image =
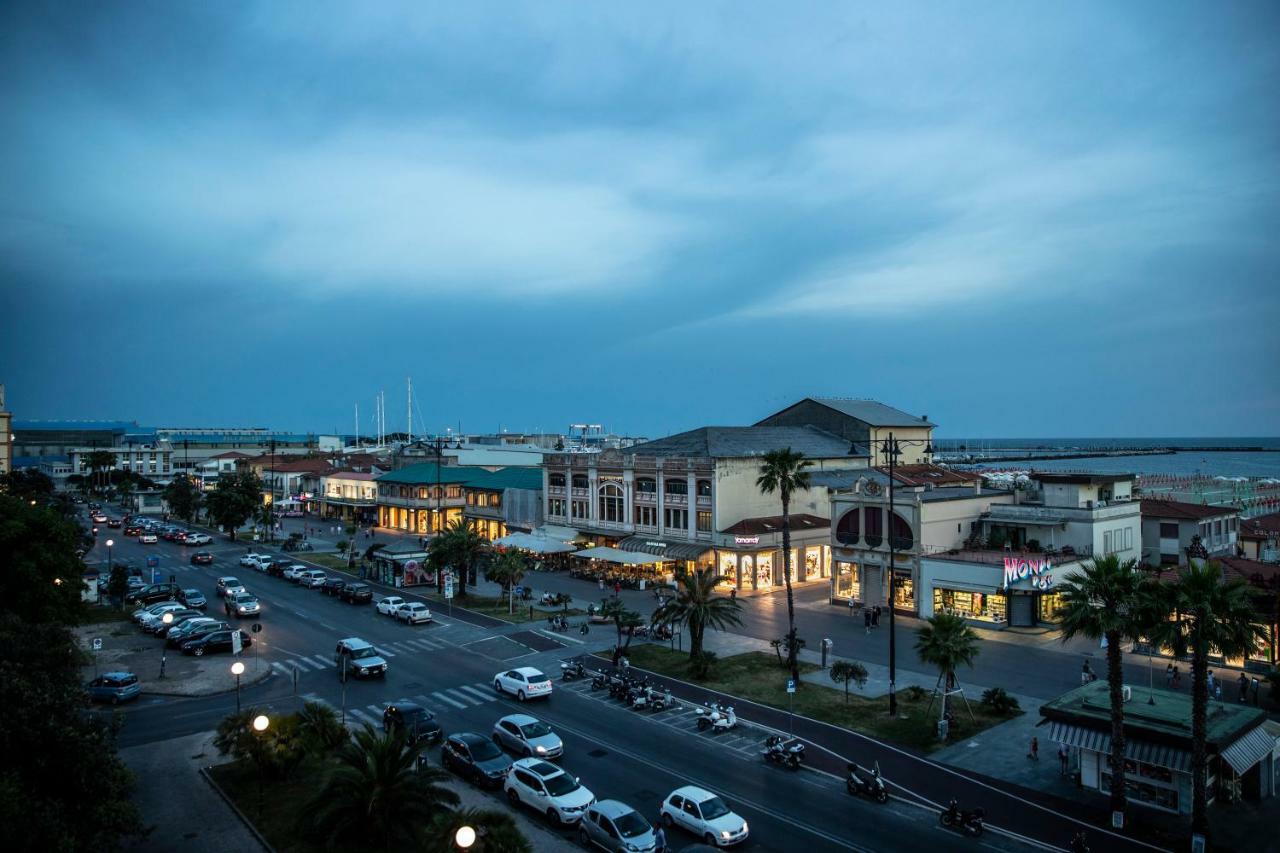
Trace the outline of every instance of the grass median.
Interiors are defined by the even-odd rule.
[[[300,836],[299,823],[306,806],[322,788],[331,770],[327,762],[313,761],[293,778],[285,780],[272,779],[260,780],[257,770],[251,763],[235,761],[210,768],[209,772],[222,791],[228,795],[278,853],[303,853],[320,849]],[[259,800],[259,784],[262,792]]]
[[[828,687],[806,679],[794,696],[794,713],[845,728],[924,753],[928,753],[1010,719],[1019,714],[996,714],[971,698],[972,720],[962,700],[952,697],[951,707],[956,717],[948,744],[939,742],[935,731],[939,709],[937,699],[929,709],[929,692],[911,689],[898,691],[898,717],[889,718],[887,696],[871,697],[860,695],[851,683],[847,703],[842,686]],[[776,656],[761,652],[751,652],[716,660],[707,679],[695,680],[689,671],[688,654],[654,644],[632,645],[629,658],[632,665],[697,684],[713,690],[786,711],[791,708],[791,697],[785,692],[789,674]],[[802,675],[819,671],[818,665],[801,663]]]

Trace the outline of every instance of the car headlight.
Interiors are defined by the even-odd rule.
[[[547,751],[545,747],[540,745],[536,747],[536,751],[539,753],[544,753]]]
[[[744,819],[741,829],[742,832],[745,833],[748,831],[748,825],[746,821]]]
[[[367,674],[368,672],[368,668],[364,667],[360,667],[358,671],[362,674]]]
[[[726,830],[721,832],[722,839],[727,840],[732,837],[732,833]]]

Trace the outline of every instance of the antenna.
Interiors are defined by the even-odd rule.
[[[408,441],[411,445],[413,438],[413,416],[412,380],[409,376],[407,380],[408,390],[408,426],[407,430],[408,434]]]
[[[360,444],[360,425],[358,401],[354,403],[355,411],[355,445],[358,451]]]

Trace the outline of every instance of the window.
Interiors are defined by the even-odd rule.
[[[633,512],[634,522],[637,526],[652,527],[656,527],[657,519],[657,512],[655,507],[646,505],[636,505]]]
[[[914,542],[912,529],[907,521],[895,512],[890,516],[890,533],[893,547],[898,550],[908,550],[913,547]]]
[[[554,487],[564,487],[566,484],[566,479],[564,473],[551,473],[549,476],[549,486]]]
[[[711,481],[707,480],[697,480],[697,497],[711,497],[712,491]]]
[[[653,478],[643,477],[635,480],[635,490],[637,493],[656,494],[656,482]]]
[[[1125,528],[1123,537],[1125,550],[1131,549],[1133,547],[1132,536],[1133,532],[1132,528]]]
[[[599,488],[599,519],[603,521],[616,522],[624,521],[623,493],[621,487],[616,483],[606,483]]]
[[[666,494],[677,495],[688,495],[688,485],[687,480],[677,479],[664,480],[664,490]]]
[[[1216,537],[1221,536],[1223,531],[1223,523],[1220,519],[1213,522],[1213,535]]]
[[[576,489],[585,489],[589,488],[589,481],[586,475],[577,474],[572,477],[572,487]]]
[[[572,517],[576,519],[585,519],[589,517],[589,502],[584,500],[573,500],[571,503]]]
[[[1159,534],[1160,538],[1171,539],[1179,539],[1179,531],[1177,523],[1162,522],[1159,526]]]
[[[1104,531],[1103,548],[1103,554],[1110,554],[1115,552],[1114,544],[1114,535],[1112,531]]]
[[[417,498],[420,500],[424,500],[429,498],[429,489],[426,487],[420,487],[417,491]]]
[[[688,525],[688,510],[672,508],[664,508],[664,526],[668,528],[683,529],[687,529]]]
[[[712,529],[712,513],[709,511],[697,511],[696,518],[697,530],[700,532],[710,532]]]
[[[873,548],[879,547],[883,541],[883,518],[882,511],[877,507],[867,507],[865,511],[864,525],[865,529],[865,540],[868,547]]]
[[[565,513],[565,503],[563,499],[555,498],[549,499],[548,506],[548,515],[557,516],[563,517]]]
[[[845,545],[854,545],[858,543],[860,536],[860,509],[854,509],[845,513],[840,519],[836,528],[836,540]]]

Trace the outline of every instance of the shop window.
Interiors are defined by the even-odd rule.
[[[771,554],[765,554],[757,557],[756,564],[756,585],[758,589],[763,589],[771,587],[774,583],[773,572],[773,560]]]
[[[935,615],[942,613],[957,615],[967,619],[992,622],[1005,622],[1007,618],[1006,597],[1001,594],[989,594],[958,590],[953,590],[935,587],[933,593],[933,609]]]
[[[842,599],[852,598],[856,600],[861,599],[859,564],[846,562],[838,562],[835,578],[835,597]]]
[[[548,477],[548,483],[550,487],[559,487],[563,488],[566,484],[566,479],[564,473],[550,473]]]
[[[712,485],[710,480],[697,480],[697,497],[711,497],[712,493]]]
[[[851,546],[858,544],[860,537],[860,521],[861,509],[854,509],[847,512],[840,518],[836,528],[836,540],[842,544]]]
[[[1060,593],[1042,593],[1039,597],[1038,606],[1039,610],[1038,617],[1040,622],[1052,622],[1057,620],[1065,606],[1065,601]]]
[[[621,486],[615,483],[607,483],[599,488],[599,517],[601,521],[616,522],[624,522],[623,492]]]
[[[656,494],[656,480],[648,477],[636,478],[635,485],[635,491],[639,493],[650,494]]]
[[[716,586],[725,588],[737,586],[737,559],[735,554],[721,554],[720,561],[718,570],[719,580]]]
[[[679,479],[668,479],[664,481],[664,490],[666,494],[673,495],[688,495],[688,485],[687,480]]]
[[[878,548],[883,543],[883,518],[882,511],[877,507],[869,507],[865,509],[864,526],[864,538],[867,546],[871,548]]]
[[[576,489],[585,489],[589,488],[589,481],[586,475],[577,474],[572,477],[572,487]]]
[[[895,572],[894,606],[899,609],[915,610],[914,590],[914,582],[912,577],[909,573]]]
[[[804,576],[806,580],[812,580],[821,576],[821,565],[820,556],[821,552],[819,548],[809,548],[804,551],[805,571]]]
[[[910,550],[914,543],[913,533],[910,524],[896,512],[890,516],[890,534],[892,547],[897,550]]]
[[[708,511],[698,511],[696,517],[697,530],[700,532],[710,532],[712,529],[712,513]]]

